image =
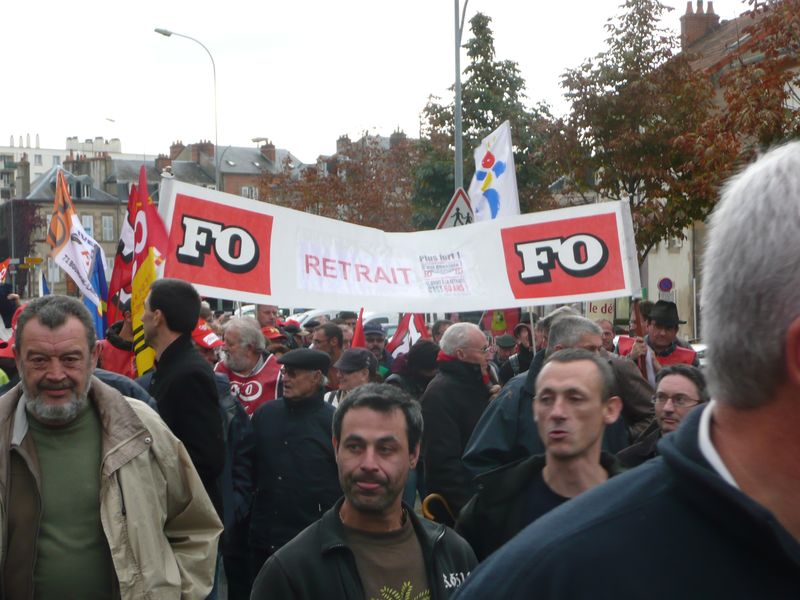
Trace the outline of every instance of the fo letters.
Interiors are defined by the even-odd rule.
[[[576,277],[589,277],[599,272],[605,265],[608,259],[608,248],[602,240],[590,234],[576,234],[566,238],[555,238],[515,244],[515,252],[520,256],[522,263],[520,278],[525,284],[533,284],[550,282],[552,278],[552,271],[557,264],[567,274]]]
[[[239,226],[226,226],[222,223],[215,222],[184,215],[181,221],[181,225],[184,231],[183,243],[177,250],[177,258],[180,262],[202,267],[206,257],[213,249],[214,255],[221,266],[230,272],[239,274],[248,272],[254,268],[258,262],[259,256],[259,249],[255,239],[249,232]]]

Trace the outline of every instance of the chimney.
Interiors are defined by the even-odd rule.
[[[276,149],[274,144],[270,140],[266,140],[266,143],[260,147],[260,152],[263,157],[268,160],[274,165],[276,161]]]
[[[26,198],[30,193],[30,163],[28,159],[27,153],[23,153],[22,157],[17,164],[16,183],[16,198]]]
[[[214,158],[214,144],[207,140],[202,140],[198,143],[192,145],[192,160],[195,162],[199,162],[201,154],[208,158]]]
[[[171,167],[172,163],[172,159],[164,154],[159,154],[155,161],[156,170],[160,173],[168,167]]]
[[[697,9],[693,10],[691,1],[687,2],[687,6],[686,13],[680,18],[681,26],[681,49],[685,51],[705,35],[719,27],[720,17],[714,13],[713,2],[709,0],[707,10],[704,11],[703,4],[703,0],[697,0]]]
[[[170,145],[170,151],[169,156],[170,160],[177,160],[179,156],[183,151],[185,147],[181,141],[177,141]]]
[[[336,153],[339,154],[344,152],[350,148],[351,142],[347,134],[341,136],[337,139],[336,146]]]

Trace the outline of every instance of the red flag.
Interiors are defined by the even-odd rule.
[[[354,330],[353,337],[351,343],[352,348],[366,348],[366,342],[363,327],[363,306],[359,312],[357,321]]]
[[[399,323],[394,335],[387,345],[386,350],[394,357],[407,353],[413,344],[420,339],[430,339],[430,334],[425,323],[424,315],[416,313],[404,313]]]
[[[131,186],[124,222],[121,227],[120,239],[117,248],[113,268],[111,280],[109,284],[107,303],[108,309],[108,323],[112,324],[124,318],[120,306],[130,299],[133,274],[133,256],[134,242],[133,219],[136,209],[137,188],[135,184]]]
[[[160,256],[156,260],[156,267],[163,262],[168,250],[168,237],[165,226],[148,192],[145,165],[140,167],[139,183],[133,219],[134,231],[134,239],[144,236],[145,243],[139,244],[138,250],[134,246],[134,273],[142,264],[146,258],[150,248],[154,248]],[[139,214],[142,210],[144,219]],[[143,226],[145,231],[140,231]]]
[[[0,283],[4,283],[7,276],[9,265],[10,267],[10,258],[8,258],[1,262],[0,263]]]

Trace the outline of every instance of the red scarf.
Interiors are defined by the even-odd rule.
[[[437,356],[437,362],[449,362],[460,361],[457,357],[447,354],[444,351],[440,350]],[[490,377],[487,371],[481,371],[483,383],[488,386],[490,383]]]

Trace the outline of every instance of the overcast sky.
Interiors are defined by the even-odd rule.
[[[56,1],[3,2],[4,76],[0,94],[0,146],[30,134],[32,143],[38,132],[42,148],[63,148],[67,136],[121,138],[124,153],[167,153],[172,141],[215,140],[211,61],[201,47],[189,40],[155,34],[154,27],[166,28],[198,39],[206,45],[216,59],[219,145],[250,146],[254,137],[266,137],[309,163],[319,155],[334,153],[337,136],[347,133],[353,139],[365,131],[387,135],[398,127],[414,138],[419,132],[419,115],[430,93],[449,101],[454,74],[454,0],[328,0],[282,1],[230,0],[214,3],[180,0],[113,2],[94,0]],[[466,20],[479,11],[491,16],[498,58],[517,61],[525,78],[529,102],[548,101],[558,114],[567,111],[559,84],[559,74],[604,49],[605,21],[619,12],[619,0],[469,0]],[[743,0],[717,0],[713,7],[725,20],[747,9]],[[665,22],[679,32],[679,16],[685,12],[686,0],[663,0],[674,9]]]

